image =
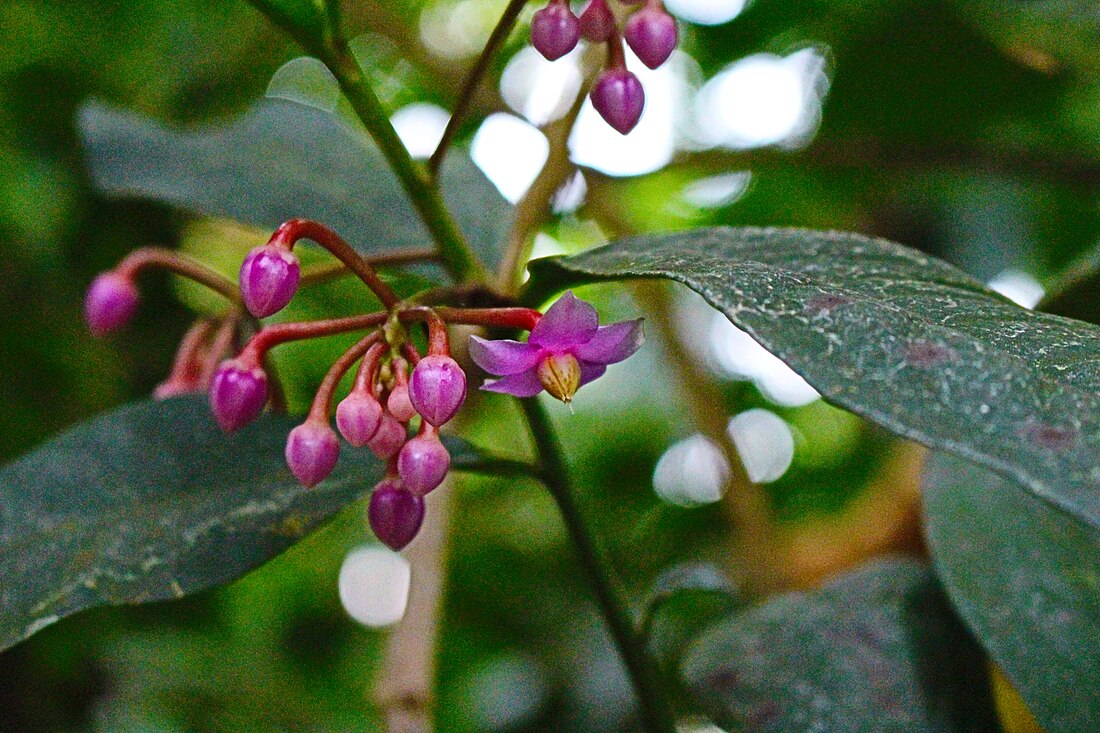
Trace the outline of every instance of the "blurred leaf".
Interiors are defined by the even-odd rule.
[[[890,242],[856,235],[791,229],[717,228],[667,235],[628,238],[573,257],[543,259],[532,263],[532,301],[572,284],[630,277],[664,277],[686,284],[800,374],[826,398],[906,438],[965,457],[999,471],[1085,523],[1100,527],[1100,473],[1095,469],[1100,430],[1100,327],[1024,310],[947,263]]]
[[[1056,72],[1058,64],[1071,64],[1086,72],[1100,71],[1100,46],[1096,43],[1100,30],[1100,14],[1095,3],[1082,0],[954,0],[954,4],[971,20],[976,28],[989,35],[1010,55],[1018,59],[1021,63],[1049,73]]]
[[[734,585],[719,567],[706,562],[684,562],[676,565],[663,572],[654,583],[642,613],[640,622],[644,639],[657,659],[672,670],[676,668],[685,647],[703,627],[713,622],[718,616],[727,614],[743,602]]]
[[[1100,672],[1100,529],[1084,526],[992,472],[950,456],[937,454],[929,464],[924,487],[929,542],[944,585],[959,612],[975,632],[994,660],[1000,665],[1046,731],[1064,733],[1100,731],[1100,696],[1096,695]]]
[[[1037,307],[1044,312],[1087,321],[1096,324],[1100,324],[1100,247],[1095,247],[1078,258],[1058,280]]]
[[[92,102],[81,111],[80,125],[95,186],[112,195],[152,198],[206,215],[227,217],[270,230],[292,217],[316,218],[335,230],[363,253],[379,253],[397,248],[426,246],[432,241],[393,174],[388,169],[380,152],[358,128],[352,128],[324,111],[276,99],[266,99],[228,126],[193,131],[174,130],[136,114]],[[499,247],[510,217],[510,207],[467,156],[451,154],[443,170],[442,185],[447,202],[479,256],[492,268],[500,261]]]
[[[249,0],[253,5],[286,31],[307,49],[311,52],[319,55],[326,49],[337,34],[338,22],[338,0]]]
[[[893,560],[876,564],[845,576],[818,592],[787,594],[752,610],[729,616],[697,640],[688,652],[683,668],[686,679],[705,709],[719,725],[743,732],[800,733],[807,731],[890,733],[997,731],[981,654],[954,617],[929,571],[917,561]]]
[[[295,423],[291,418],[267,414],[256,423],[228,437],[217,429],[203,396],[133,403],[82,424],[0,470],[0,636],[0,648],[10,646],[63,617],[93,606],[143,603],[181,597],[234,580],[285,549],[344,506],[367,493],[382,476],[385,466],[367,450],[346,450],[331,477],[311,490],[301,487],[288,470],[283,457],[286,435]],[[463,442],[451,442],[453,465],[458,469],[475,467],[479,456]]]

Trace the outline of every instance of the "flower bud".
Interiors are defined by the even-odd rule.
[[[443,355],[428,355],[419,361],[412,373],[409,384],[409,394],[412,404],[416,410],[429,424],[438,427],[449,421],[461,407],[466,397],[466,375],[453,358]]]
[[[570,402],[580,386],[581,378],[581,371],[579,361],[570,353],[548,355],[538,366],[536,372],[539,380],[547,392],[552,396],[566,403]]]
[[[287,305],[296,293],[300,278],[300,266],[298,258],[291,252],[283,248],[268,244],[253,249],[245,258],[240,268],[239,285],[243,302],[251,314],[257,317],[265,317],[276,313]]]
[[[398,454],[407,437],[406,427],[391,414],[385,412],[382,417],[378,429],[370,439],[367,445],[375,455],[382,459],[388,459]]]
[[[131,320],[137,308],[140,295],[135,283],[130,279],[112,271],[108,271],[97,276],[88,290],[84,305],[85,318],[90,330],[97,336],[103,336],[120,328]]]
[[[398,456],[398,473],[407,490],[416,495],[425,495],[440,485],[448,472],[450,465],[450,454],[439,439],[434,430],[424,432],[405,443]]]
[[[565,1],[552,0],[549,4],[534,14],[531,26],[531,44],[548,60],[553,61],[567,54],[575,48],[579,40],[580,28],[578,20]]]
[[[388,478],[377,484],[372,494],[368,510],[369,523],[379,540],[394,550],[401,550],[413,540],[423,523],[425,512],[425,503],[423,497],[414,495],[403,488],[396,479]]]
[[[336,421],[339,431],[351,446],[364,447],[377,432],[383,418],[383,408],[374,396],[363,390],[353,390],[336,407]]]
[[[261,368],[250,366],[236,359],[222,362],[213,378],[209,394],[211,408],[222,430],[231,433],[250,423],[260,415],[267,401],[267,377]]]
[[[406,423],[414,417],[417,413],[411,401],[409,387],[404,384],[398,384],[390,393],[387,399],[387,410],[401,422]]]
[[[649,5],[631,16],[625,26],[624,37],[631,48],[642,62],[651,69],[656,69],[666,61],[676,47],[678,39],[677,25],[674,19],[660,7]]]
[[[339,457],[340,447],[338,437],[328,424],[312,420],[308,420],[292,430],[288,437],[285,453],[287,463],[292,472],[303,486],[311,488],[326,478],[332,471]]]
[[[612,68],[605,71],[600,75],[593,86],[590,96],[594,107],[609,125],[623,135],[627,134],[636,126],[644,107],[644,93],[641,83],[635,75],[625,69]]]
[[[597,43],[604,42],[612,38],[616,25],[616,20],[606,0],[591,0],[579,16],[579,25],[580,33],[586,40]]]

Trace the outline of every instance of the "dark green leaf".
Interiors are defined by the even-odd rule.
[[[846,576],[819,592],[787,594],[753,610],[731,615],[702,635],[687,652],[683,668],[686,680],[705,709],[719,725],[738,731],[781,733],[824,731],[831,733],[942,733],[996,731],[982,656],[945,603],[932,575],[920,562],[899,560],[879,563]]]
[[[294,217],[312,218],[329,225],[363,253],[378,253],[397,248],[430,246],[431,239],[377,148],[362,133],[328,112],[280,100],[266,99],[228,126],[192,131],[174,130],[136,114],[93,103],[84,108],[79,119],[92,177],[97,188],[114,195],[152,198],[202,214],[227,217],[271,230]],[[467,157],[453,153],[444,167],[442,185],[446,199],[465,234],[486,263],[494,267],[501,257],[499,246],[509,221],[510,207]]]
[[[999,663],[1046,731],[1054,733],[1093,733],[1100,729],[1100,540],[1100,531],[1080,524],[992,472],[942,453],[930,461],[924,491],[929,540],[938,571],[952,600],[995,661]]]
[[[336,34],[338,20],[337,13],[338,0],[250,0],[251,3],[287,32],[312,53],[319,54],[330,44]]]
[[[542,260],[532,264],[533,300],[572,283],[630,277],[662,277],[685,283],[790,366],[832,402],[865,417],[895,433],[992,467],[1093,527],[1100,523],[1100,327],[1022,309],[948,264],[888,241],[854,235],[789,229],[719,228],[666,235],[629,238],[573,257]]]
[[[715,565],[703,562],[688,562],[675,565],[660,574],[654,583],[642,612],[640,623],[644,639],[656,659],[673,671],[677,666],[686,644],[698,634],[699,630],[743,603],[743,599],[725,573]]]
[[[367,493],[381,477],[385,466],[367,450],[345,449],[333,475],[313,489],[303,489],[290,473],[283,458],[286,435],[295,421],[270,414],[238,433],[226,437],[217,429],[203,396],[131,404],[80,425],[0,471],[0,648],[10,646],[62,617],[93,606],[139,603],[176,598],[232,581],[285,549],[347,504]],[[464,443],[450,443],[455,468],[471,468],[479,457]]]

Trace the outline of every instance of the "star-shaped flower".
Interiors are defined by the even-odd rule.
[[[481,389],[523,397],[533,396],[544,389],[557,399],[569,404],[578,388],[603,375],[608,364],[620,362],[635,353],[644,341],[642,318],[600,326],[595,308],[567,291],[547,311],[531,331],[527,342],[508,340],[488,340],[472,335],[469,347],[471,358],[485,371],[501,378],[486,381]]]

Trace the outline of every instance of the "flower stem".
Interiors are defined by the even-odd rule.
[[[117,265],[115,270],[118,274],[131,279],[144,270],[154,268],[164,269],[199,283],[218,293],[233,303],[240,303],[240,295],[237,285],[227,278],[196,261],[175,251],[153,247],[148,247],[135,250],[128,255]]]
[[[557,438],[547,413],[537,398],[520,400],[538,453],[539,476],[557,502],[576,550],[580,563],[590,582],[637,694],[645,731],[649,733],[676,733],[675,716],[656,667],[641,638],[637,635],[625,592],[611,573],[608,559],[590,532],[570,480],[568,469]]]

